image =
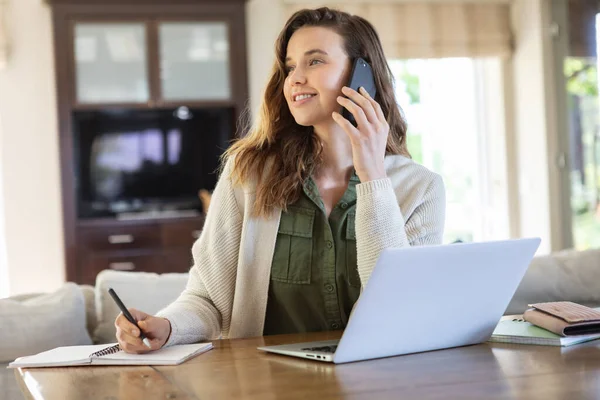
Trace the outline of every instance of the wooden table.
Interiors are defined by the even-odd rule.
[[[265,353],[257,350],[256,346],[338,338],[340,332],[216,341],[214,349],[177,367],[81,367],[14,370],[24,394],[29,398],[70,400],[163,399],[309,399],[313,400],[336,399],[400,399],[596,399],[600,398],[600,341],[564,348],[486,343],[473,346],[338,365]]]

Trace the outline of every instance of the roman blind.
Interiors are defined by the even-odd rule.
[[[423,2],[361,1],[331,2],[285,0],[287,17],[299,9],[327,6],[364,17],[372,23],[378,32],[388,58],[420,58],[510,56],[512,49],[512,38],[510,20],[510,7],[509,3],[435,2]]]

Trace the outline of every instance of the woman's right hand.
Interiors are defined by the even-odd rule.
[[[169,337],[171,332],[171,324],[167,319],[153,316],[130,307],[129,312],[137,322],[139,327],[150,341],[151,348],[146,347],[140,338],[140,334],[139,330],[134,324],[130,323],[121,312],[115,321],[116,330],[116,337],[122,350],[128,353],[134,353],[138,354],[145,353],[159,349],[165,344]]]

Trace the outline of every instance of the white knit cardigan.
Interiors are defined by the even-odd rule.
[[[178,299],[157,314],[170,320],[172,330],[167,345],[189,343],[220,338],[242,338],[262,335],[266,311],[272,259],[281,215],[281,209],[275,209],[268,218],[251,216],[251,212],[255,199],[255,191],[251,184],[246,187],[233,186],[230,175],[233,164],[228,161],[215,189],[202,233],[192,248],[194,264],[190,271],[187,286]],[[355,224],[358,272],[363,286],[367,283],[380,253],[384,248],[441,244],[445,217],[445,189],[441,177],[404,156],[386,156],[385,163],[387,178],[358,184]]]

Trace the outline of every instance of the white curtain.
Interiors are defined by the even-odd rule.
[[[301,8],[316,8],[320,6],[327,6],[364,17],[374,25],[380,37],[387,57],[397,59],[420,58],[469,57],[508,57],[512,52],[512,38],[510,20],[510,5],[505,3],[482,3],[462,2],[458,0],[454,3],[416,2],[397,2],[355,1],[337,2],[333,1],[285,0],[287,17]]]

